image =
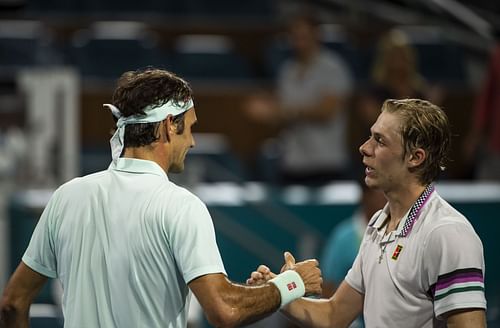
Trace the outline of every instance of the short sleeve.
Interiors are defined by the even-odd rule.
[[[175,259],[186,283],[200,276],[213,273],[221,273],[226,274],[216,241],[215,231],[211,217],[204,203],[195,196],[191,194],[191,198],[183,205],[173,226],[170,231],[170,242]]]
[[[484,260],[482,243],[470,224],[459,222],[454,222],[448,224],[440,225],[431,231],[423,250],[424,285],[429,286],[427,293],[433,300],[436,317],[440,318],[444,314],[452,310],[472,308],[479,308],[486,309],[486,302],[484,290]]]
[[[22,260],[28,267],[41,274],[50,278],[57,278],[57,263],[55,253],[55,248],[53,234],[53,225],[54,217],[56,214],[56,194],[54,194],[45,208],[37,224],[33,233],[29,244],[22,258]]]

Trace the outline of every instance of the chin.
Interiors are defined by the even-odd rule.
[[[376,189],[378,187],[376,181],[375,181],[372,179],[368,177],[365,177],[364,181],[367,187],[368,186],[369,188]]]

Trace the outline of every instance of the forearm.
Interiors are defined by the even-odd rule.
[[[226,277],[219,274],[207,275],[190,282],[189,286],[196,296],[204,311],[209,322],[216,327],[235,327],[257,321],[277,310],[281,301],[281,297],[277,288],[269,283],[258,286],[250,286],[237,284],[232,282]]]
[[[306,327],[327,328],[348,327],[353,320],[361,313],[362,309],[364,296],[352,288],[344,281],[339,287],[334,295],[329,299],[309,299],[303,298],[290,303],[283,311],[286,316],[295,322]]]
[[[25,328],[29,327],[29,308],[21,308],[12,304],[9,304],[3,301],[0,307],[0,328]]]
[[[284,252],[286,266],[293,269],[286,270],[279,275],[269,274],[272,278],[267,282],[257,285],[244,285],[233,283],[225,276],[221,274],[209,274],[198,278],[190,282],[189,286],[202,306],[211,324],[218,327],[234,327],[248,324],[259,320],[275,311],[280,307],[304,295],[317,295],[321,293],[321,274],[316,260],[308,260],[295,264],[295,260],[290,253]]]
[[[232,283],[232,292],[224,293],[223,298],[224,303],[230,307],[233,314],[233,318],[231,326],[237,326],[246,325],[259,320],[274,312],[279,308],[281,299],[280,294],[277,288],[271,284],[267,284],[254,287]]]
[[[327,95],[322,98],[318,103],[307,106],[302,107],[286,108],[280,108],[280,112],[282,116],[282,120],[287,121],[295,121],[299,119],[307,121],[323,121],[331,119],[337,115],[339,111],[343,108],[343,99],[332,95]]]
[[[22,262],[20,264],[4,289],[2,298],[0,304],[0,328],[8,328],[12,327],[19,328],[29,327],[29,308],[34,298],[47,280],[47,277],[43,276],[31,269]]]
[[[301,298],[287,305],[281,312],[289,319],[300,326],[320,328],[333,328],[335,323],[331,320],[333,316],[332,309],[329,299],[313,299]]]
[[[298,120],[314,122],[323,121],[331,119],[336,113],[333,109],[328,109],[318,106],[314,107],[287,108],[281,108],[280,111],[281,118],[281,122],[286,125],[297,121]]]

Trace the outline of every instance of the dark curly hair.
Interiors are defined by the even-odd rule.
[[[117,85],[112,97],[112,103],[121,111],[122,115],[126,117],[134,115],[145,115],[144,109],[151,105],[160,106],[171,100],[175,102],[183,102],[192,98],[192,90],[189,84],[184,80],[173,73],[165,70],[150,67],[140,70],[124,72],[118,80]],[[154,123],[147,123],[127,125],[125,129],[124,147],[138,147],[148,145],[157,140],[158,140],[158,129],[160,122]],[[177,126],[177,133],[182,134],[184,127],[184,113],[174,116],[174,122]]]

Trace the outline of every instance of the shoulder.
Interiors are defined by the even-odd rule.
[[[64,183],[57,188],[54,192],[51,198],[51,202],[56,199],[60,200],[75,198],[80,198],[83,193],[91,191],[99,185],[99,181],[102,181],[107,175],[107,171],[101,171],[81,177],[77,177],[70,180]]]
[[[165,197],[167,196],[176,202],[180,202],[188,204],[196,204],[203,203],[200,198],[190,191],[184,187],[178,185],[170,181],[166,183],[161,185],[158,191],[160,195]]]
[[[466,217],[436,193],[435,193],[430,200],[426,210],[422,214],[425,218],[423,224],[423,230],[428,233],[430,233],[435,230],[440,230],[444,227],[456,225],[474,231],[472,226]]]
[[[77,177],[70,180],[61,185],[56,191],[57,192],[61,193],[92,186],[103,180],[109,175],[107,170],[104,170],[81,177]]]
[[[160,208],[160,210],[170,212],[168,213],[176,212],[180,214],[184,214],[187,212],[196,212],[202,214],[208,213],[205,203],[197,196],[186,188],[179,186],[170,181],[161,185],[155,193],[156,197],[155,202]]]
[[[432,199],[426,212],[424,221],[421,228],[423,236],[423,241],[424,245],[432,247],[443,247],[443,245],[455,245],[459,248],[462,249],[468,245],[473,244],[480,246],[481,242],[472,225],[463,214],[462,214],[437,194]]]

